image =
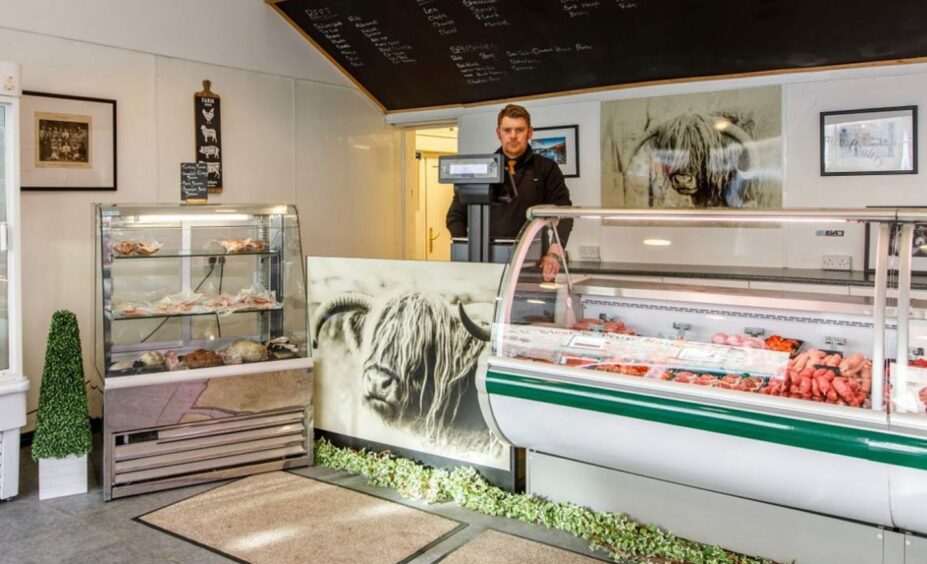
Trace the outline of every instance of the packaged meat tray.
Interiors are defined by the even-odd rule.
[[[892,396],[893,408],[900,413],[914,413],[927,416],[927,368],[913,362],[909,362],[907,381],[901,386],[894,389]],[[892,362],[890,369],[893,375],[896,367]]]

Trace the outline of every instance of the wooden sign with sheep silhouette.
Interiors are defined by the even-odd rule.
[[[208,192],[212,194],[222,193],[221,137],[220,97],[210,90],[211,84],[210,80],[203,80],[203,90],[194,94],[195,158],[196,162],[206,163]]]

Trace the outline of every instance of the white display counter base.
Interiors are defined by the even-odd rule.
[[[530,493],[558,501],[570,502],[596,510],[623,513],[639,522],[655,524],[681,537],[783,562],[817,563],[908,564],[927,562],[927,538],[884,529],[879,527],[695,488],[540,453],[528,451],[527,486]]]
[[[29,382],[25,378],[17,377],[0,377],[0,500],[10,499],[18,494],[19,470],[20,429],[26,422],[26,392],[29,387]]]

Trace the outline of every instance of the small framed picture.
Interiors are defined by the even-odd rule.
[[[912,258],[911,266],[912,274],[917,275],[927,275],[927,225],[916,225],[914,229],[914,235],[910,251]],[[864,268],[865,272],[871,273],[875,271],[877,232],[879,223],[867,223],[865,237],[865,259]],[[897,246],[900,240],[900,233],[897,228],[898,224],[892,224],[889,241],[889,269],[897,269],[899,265],[899,255]]]
[[[820,132],[821,176],[896,174],[917,174],[917,106],[892,107],[824,112],[820,114]]]
[[[116,101],[103,99],[24,91],[21,106],[22,123],[21,134],[21,190],[116,190]]]
[[[529,143],[534,152],[555,161],[559,165],[564,177],[580,177],[578,155],[578,125],[534,128],[532,138]]]

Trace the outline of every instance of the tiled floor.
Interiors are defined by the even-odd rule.
[[[0,563],[87,563],[97,564],[120,563],[142,564],[151,563],[208,563],[231,562],[222,556],[134,521],[135,517],[214,487],[215,483],[125,498],[104,503],[98,479],[100,470],[99,449],[92,455],[90,474],[90,491],[86,494],[42,501],[38,499],[37,464],[31,460],[28,448],[23,448],[20,458],[20,494],[12,500],[0,503]],[[460,508],[452,504],[427,505],[404,499],[393,491],[369,486],[359,477],[318,467],[297,470],[297,473],[430,511],[467,523],[467,527],[440,542],[411,561],[417,564],[435,562],[487,529],[493,529],[558,546],[580,553],[607,559],[606,555],[589,551],[587,542],[565,533],[506,519],[489,517]],[[313,562],[310,554],[305,562]]]

